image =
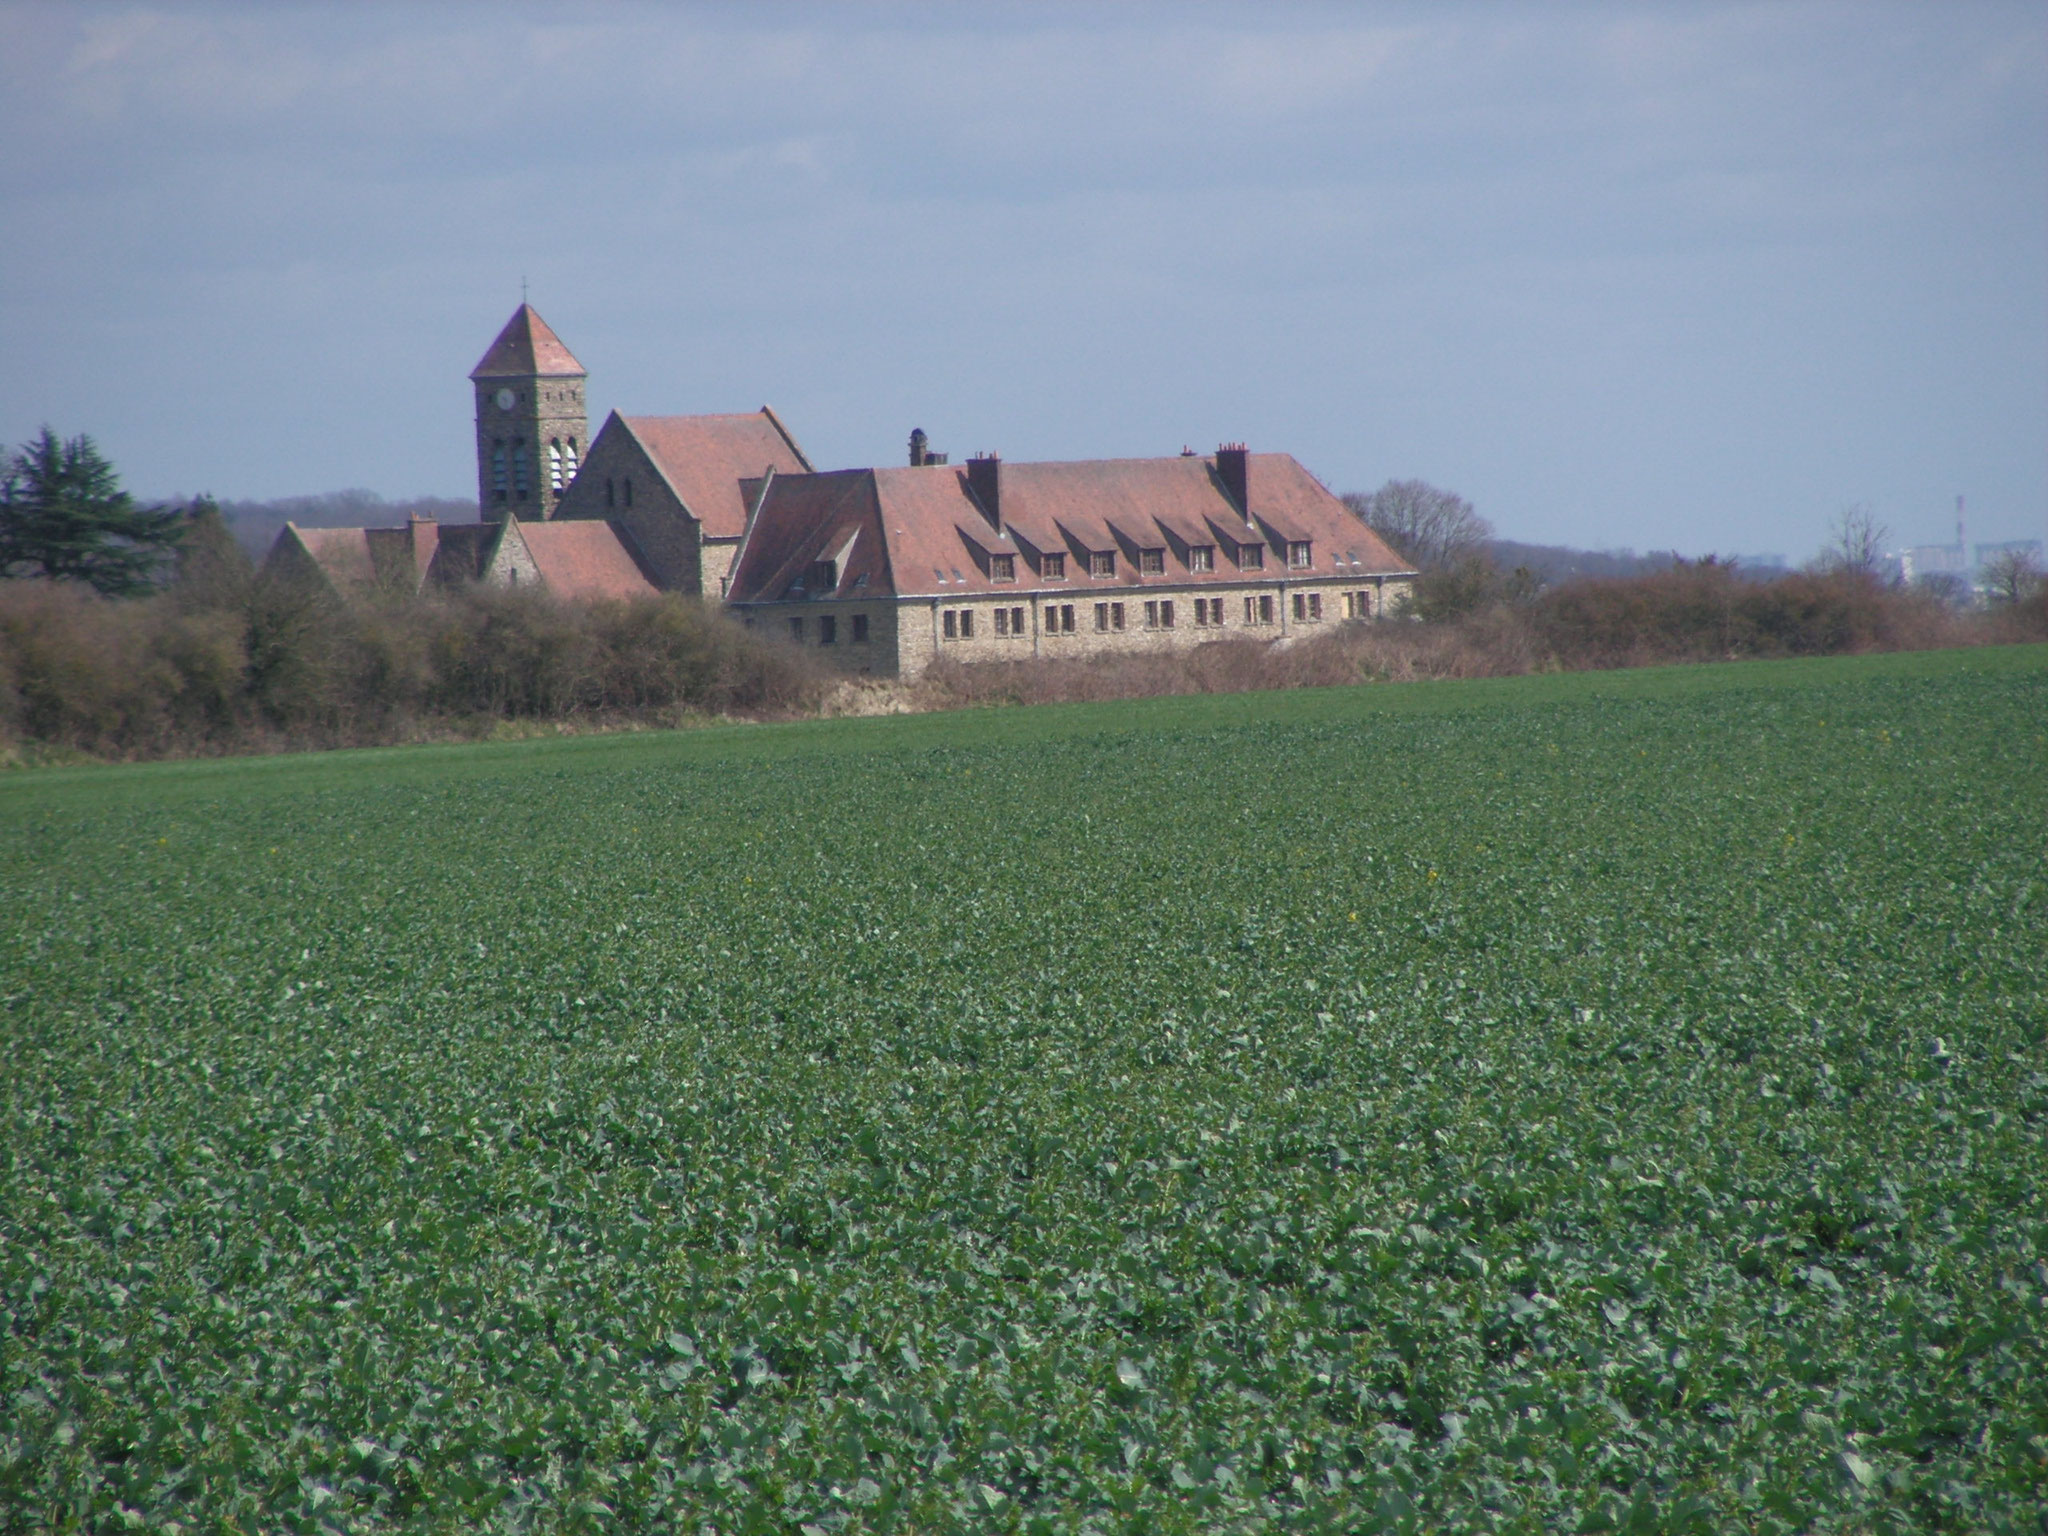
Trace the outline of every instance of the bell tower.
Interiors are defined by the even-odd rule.
[[[588,446],[586,371],[531,305],[522,303],[470,375],[474,390],[480,517],[485,521],[502,521],[507,512],[528,521],[552,517]]]

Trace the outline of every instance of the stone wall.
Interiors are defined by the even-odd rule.
[[[1180,651],[1227,638],[1294,639],[1330,631],[1348,620],[1378,617],[1398,600],[1408,581],[1361,576],[1179,588],[1151,587],[1057,593],[1038,591],[1001,597],[986,593],[947,598],[853,601],[833,600],[747,605],[739,612],[756,632],[816,649],[831,662],[861,671],[913,679],[940,656],[967,662]],[[855,614],[868,616],[869,640],[862,648],[849,643]],[[834,616],[834,645],[821,646],[822,618]],[[1218,601],[1222,604],[1221,623],[1205,620]],[[1204,604],[1204,621],[1197,621],[1197,600]],[[1116,606],[1122,607],[1122,628],[1116,625]],[[1106,610],[1098,628],[1097,608]]]
[[[700,523],[692,518],[637,442],[626,431],[603,431],[555,515],[560,519],[611,520],[622,524],[660,589],[717,600],[721,591],[717,578],[706,585]]]

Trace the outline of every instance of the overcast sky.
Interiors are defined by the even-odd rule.
[[[531,299],[589,370],[593,430],[606,414],[778,409],[821,468],[899,462],[914,424],[944,450],[1028,459],[1154,455],[1236,439],[1293,454],[1340,492],[1416,476],[1466,494],[1505,536],[1587,546],[1810,554],[1844,505],[1866,502],[1907,543],[1952,536],[1954,496],[1968,495],[1973,539],[2041,536],[2048,521],[2048,5],[2022,4],[1162,5],[62,4],[0,4],[0,436],[90,431],[138,493],[268,497],[364,486],[388,497],[475,494],[468,372],[531,283]]]

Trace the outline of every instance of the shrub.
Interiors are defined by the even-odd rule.
[[[588,607],[557,602],[541,592],[485,589],[346,606],[315,588],[235,571],[231,562],[209,562],[201,580],[128,602],[105,599],[81,584],[28,581],[0,583],[0,737],[116,758],[382,743],[472,730],[481,725],[517,719],[668,722],[685,713],[787,715],[815,707],[824,680],[799,652],[757,641],[731,621],[679,596]]]

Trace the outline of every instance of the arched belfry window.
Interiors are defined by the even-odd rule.
[[[529,490],[529,467],[527,449],[523,439],[515,440],[512,453],[513,489],[515,499],[525,500]]]
[[[579,469],[577,440],[573,437],[566,439],[564,456],[566,477],[572,481]]]
[[[507,458],[505,446],[502,439],[494,441],[491,457],[491,482],[496,501],[503,502],[507,497]]]
[[[558,495],[562,491],[564,482],[562,445],[559,439],[551,440],[548,449],[548,458],[549,480],[551,490]]]

